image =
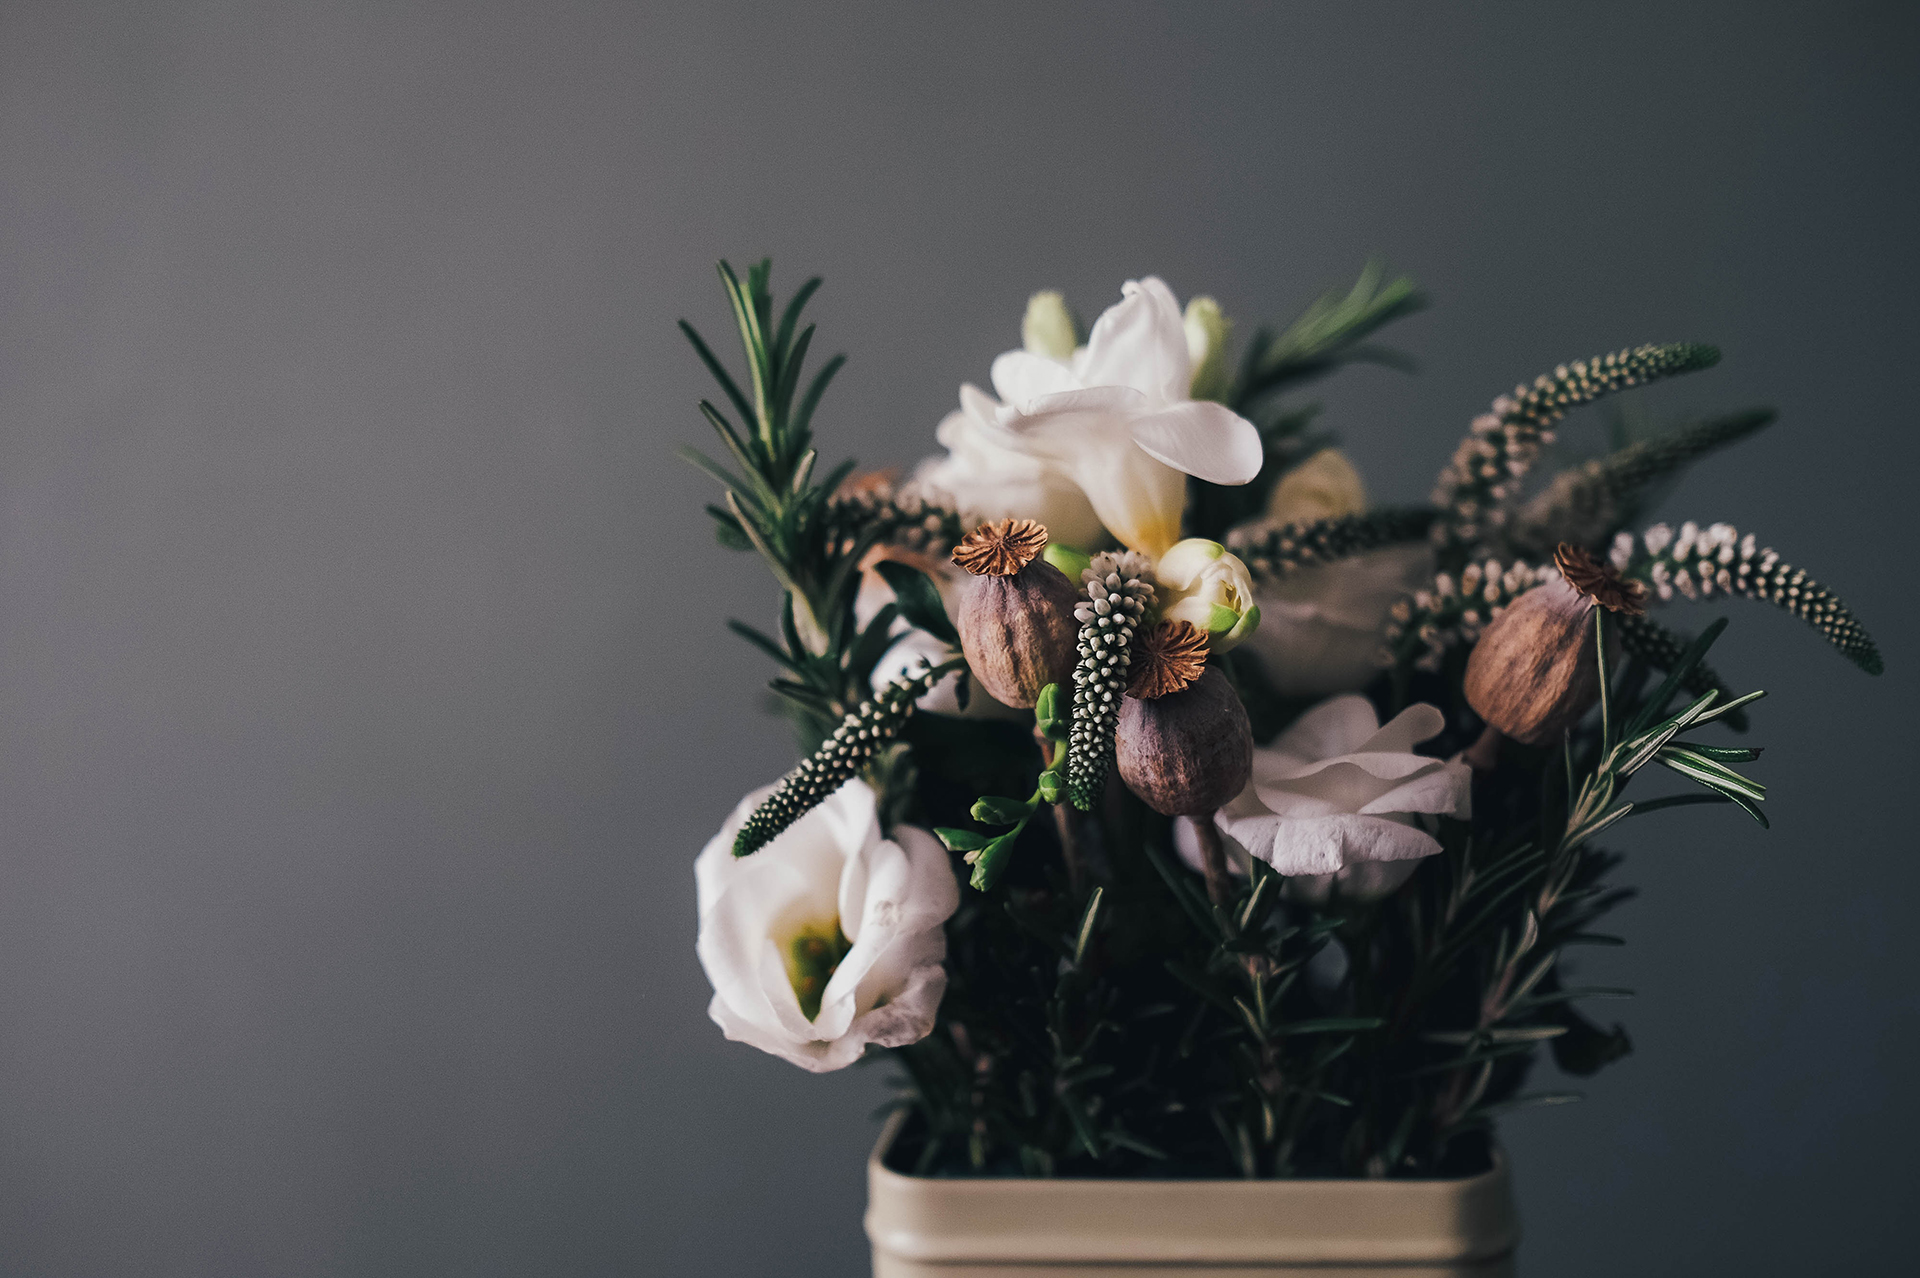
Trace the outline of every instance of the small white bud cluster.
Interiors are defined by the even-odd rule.
[[[1718,355],[1709,348],[1683,344],[1671,346],[1647,345],[1561,366],[1493,402],[1489,412],[1477,416],[1434,489],[1433,502],[1443,512],[1431,535],[1441,549],[1470,549],[1505,526],[1508,520],[1507,500],[1515,495],[1542,447],[1555,441],[1551,427],[1572,409],[1612,392],[1711,363]]]
[[[1717,594],[1740,596],[1775,604],[1816,627],[1850,660],[1876,674],[1883,664],[1873,640],[1842,601],[1803,571],[1785,563],[1773,549],[1759,547],[1753,534],[1742,535],[1729,523],[1715,523],[1703,528],[1690,520],[1675,530],[1664,522],[1651,526],[1637,540],[1644,554],[1636,556],[1635,537],[1625,532],[1616,537],[1609,555],[1615,567],[1647,581],[1657,599],[1666,603],[1677,595],[1688,600],[1708,599]]]
[[[1518,560],[1506,565],[1492,558],[1466,565],[1457,578],[1446,572],[1437,573],[1430,587],[1396,603],[1390,611],[1379,659],[1382,665],[1391,666],[1409,656],[1416,670],[1438,671],[1449,649],[1476,642],[1483,630],[1519,596],[1539,584],[1546,569]]]
[[[1080,625],[1066,768],[1069,798],[1078,809],[1090,810],[1100,794],[1114,758],[1114,735],[1132,661],[1131,650],[1139,625],[1156,598],[1150,561],[1144,555],[1130,551],[1097,554],[1083,573],[1088,599],[1076,606],[1075,615]]]

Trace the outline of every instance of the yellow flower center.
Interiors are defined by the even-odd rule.
[[[818,1016],[825,989],[835,971],[851,947],[836,918],[829,921],[803,926],[787,945],[784,957],[788,976],[803,1015],[810,1021]]]

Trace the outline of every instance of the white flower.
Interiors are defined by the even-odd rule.
[[[1124,285],[1122,301],[1107,310],[1094,325],[1087,344],[1065,361],[1033,350],[1010,351],[995,359],[991,376],[1002,403],[961,393],[966,420],[985,424],[987,434],[1002,447],[1039,461],[1047,475],[1076,485],[1108,532],[1128,547],[1158,557],[1178,541],[1188,474],[1219,484],[1244,484],[1255,478],[1263,462],[1263,446],[1255,427],[1218,403],[1191,400],[1192,363],[1183,316],[1169,288],[1156,277]]]
[[[1296,570],[1281,579],[1262,582],[1256,594],[1261,620],[1246,646],[1260,657],[1263,670],[1276,691],[1291,697],[1315,697],[1362,688],[1378,674],[1383,632],[1392,604],[1431,581],[1433,560],[1431,548],[1423,542],[1387,547],[1319,566]]]
[[[1083,547],[1096,546],[1105,538],[1101,522],[1080,486],[1054,468],[1006,444],[995,423],[1002,406],[972,385],[963,385],[960,394],[961,408],[941,421],[935,436],[949,452],[923,460],[911,476],[911,487],[928,500],[952,507],[966,525],[974,526],[1007,518],[1031,518],[1045,525],[1052,539]]]
[[[1154,572],[1161,590],[1161,619],[1185,620],[1208,636],[1210,651],[1225,652],[1245,639],[1259,625],[1261,614],[1254,602],[1253,584],[1245,564],[1218,542],[1192,537],[1178,543],[1161,558]]]
[[[1422,703],[1408,707],[1383,727],[1368,699],[1347,693],[1310,709],[1271,745],[1255,751],[1252,779],[1246,790],[1217,814],[1215,824],[1244,850],[1286,876],[1309,876],[1322,882],[1299,885],[1322,894],[1336,887],[1351,895],[1376,895],[1393,889],[1411,873],[1413,860],[1439,852],[1440,842],[1415,824],[1415,814],[1469,815],[1472,772],[1464,763],[1413,754],[1412,746],[1443,731],[1446,719],[1438,708]]]
[[[1305,523],[1366,512],[1367,502],[1362,478],[1345,454],[1334,448],[1324,448],[1286,472],[1275,486],[1268,503],[1268,516],[1275,524]]]
[[[772,786],[747,795],[696,862],[699,917],[698,956],[715,990],[708,1012],[729,1039],[748,1043],[816,1073],[842,1068],[859,1059],[868,1045],[902,1046],[929,1034],[946,984],[944,922],[958,906],[958,887],[946,852],[932,835],[913,827],[896,827],[892,840],[882,839],[873,791],[855,778],[760,850],[744,859],[732,856],[733,836]]]
[[[1256,597],[1261,610],[1261,625],[1249,644],[1277,692],[1289,697],[1316,697],[1360,689],[1377,676],[1382,635],[1392,604],[1431,581],[1433,553],[1425,543],[1391,547],[1292,572],[1279,580],[1263,582]],[[1323,449],[1282,477],[1271,496],[1268,517],[1252,527],[1256,531],[1363,513],[1367,503],[1361,478],[1346,456],[1335,449]]]

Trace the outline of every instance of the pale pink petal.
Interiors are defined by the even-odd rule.
[[[1292,724],[1273,743],[1269,750],[1301,760],[1324,760],[1346,755],[1358,748],[1378,730],[1378,718],[1371,702],[1356,693],[1331,698],[1310,709]]]
[[[1446,717],[1436,706],[1422,702],[1408,706],[1381,728],[1359,747],[1357,752],[1402,753],[1410,751],[1415,745],[1441,733],[1446,727]]]

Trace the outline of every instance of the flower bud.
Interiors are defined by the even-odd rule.
[[[1558,572],[1546,573],[1544,583],[1523,594],[1486,628],[1469,659],[1463,687],[1469,704],[1487,723],[1512,739],[1534,746],[1556,745],[1599,699],[1599,677],[1593,612],[1596,605],[1640,616],[1645,588],[1640,583],[1624,581],[1577,548],[1563,543],[1554,557]]]
[[[971,532],[953,552],[953,560],[973,575],[961,592],[956,624],[963,652],[975,678],[989,695],[1008,706],[1032,708],[1047,685],[1068,680],[1077,658],[1078,623],[1073,615],[1081,593],[1065,575],[1039,557],[1047,535],[1044,527],[1031,520],[1009,519]]]
[[[1036,292],[1030,298],[1022,323],[1023,347],[1030,353],[1063,362],[1071,358],[1078,344],[1075,320],[1059,291]]]
[[[1232,326],[1215,299],[1203,296],[1190,299],[1185,309],[1183,322],[1192,370],[1189,394],[1192,399],[1224,402],[1231,388],[1232,375],[1227,350]]]
[[[1251,577],[1245,564],[1218,542],[1195,538],[1179,542],[1163,555],[1155,570],[1164,603],[1159,613],[1163,620],[1187,622],[1206,635],[1210,651],[1224,652],[1241,642],[1258,626],[1260,612],[1255,602]]]
[[[1187,687],[1150,700],[1128,695],[1123,702],[1116,731],[1115,752],[1119,775],[1135,794],[1159,813],[1205,818],[1239,794],[1251,779],[1254,742],[1247,713],[1225,675],[1210,667]]]
[[[1306,523],[1364,513],[1367,505],[1363,481],[1349,459],[1338,449],[1324,448],[1282,475],[1269,498],[1268,514],[1279,523]]]

